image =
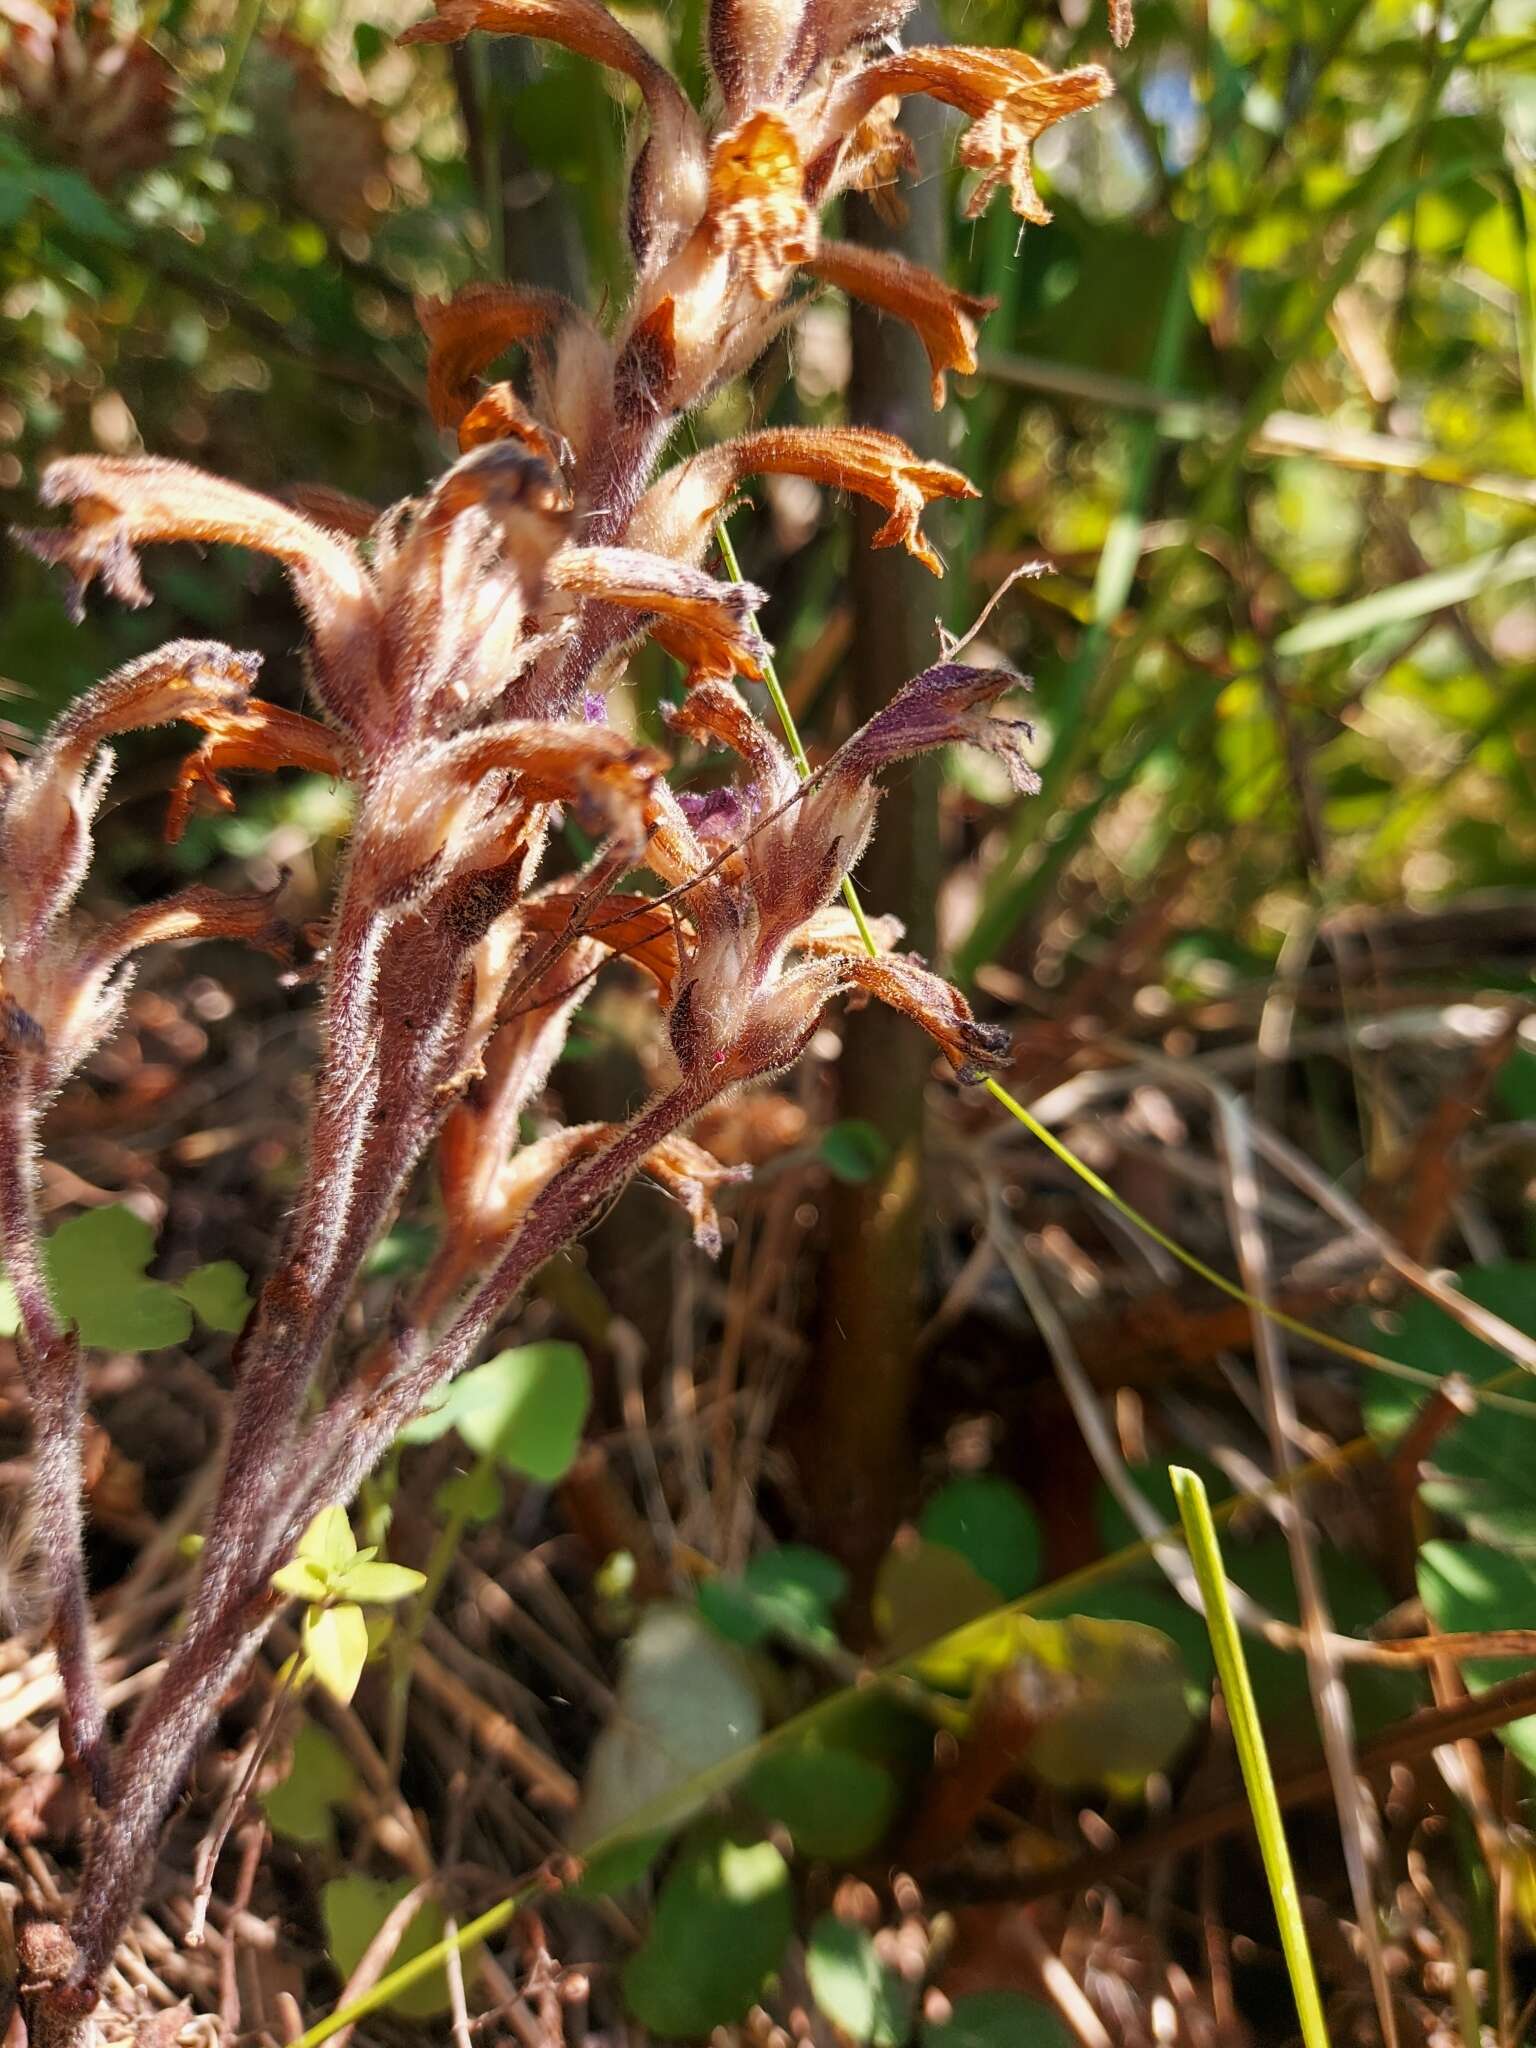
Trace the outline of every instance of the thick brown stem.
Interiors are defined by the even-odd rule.
[[[35,1103],[30,1074],[31,1053],[0,1050],[0,1254],[15,1294],[19,1316],[19,1353],[33,1421],[33,1497],[38,1537],[47,1570],[52,1632],[64,1697],[60,1738],[67,1758],[100,1801],[106,1789],[105,1716],[90,1650],[84,1540],[82,1437],[86,1405],[83,1367],[77,1336],[59,1323],[45,1282],[34,1195]]]
[[[865,1586],[907,1502],[913,1477],[907,1420],[912,1399],[922,1257],[924,1099],[933,1048],[906,1020],[878,1002],[847,1017],[838,1080],[839,1114],[874,1125],[888,1147],[888,1163],[867,1182],[833,1185],[829,1200],[829,1242],[820,1291],[820,1350],[805,1438],[807,1468],[819,1535]],[[934,657],[934,581],[915,560],[868,545],[881,511],[860,502],[850,573],[855,620],[849,676],[855,722],[861,724],[888,702],[894,683],[923,669]],[[937,764],[927,758],[892,782],[881,804],[880,829],[858,867],[858,889],[871,910],[899,915],[913,951],[931,953],[938,868]],[[853,373],[849,408],[854,422],[894,432],[921,454],[943,455],[930,406],[931,375],[921,344],[911,329],[856,302],[852,309]],[[893,248],[941,271],[944,257],[944,183],[928,161],[910,191],[911,216],[893,233],[860,201],[850,202],[849,237],[874,248]],[[918,142],[932,159],[934,135]]]

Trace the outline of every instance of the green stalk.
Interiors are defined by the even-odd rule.
[[[416,1594],[405,1622],[395,1632],[389,1644],[391,1667],[385,1754],[391,1779],[398,1779],[403,1753],[414,1656],[456,1556],[469,1516],[467,1504],[478,1484],[497,1469],[492,1455],[482,1453],[468,1476],[456,1490],[456,1502],[438,1531],[425,1568],[425,1581]]]
[[[1241,1640],[1231,1609],[1220,1546],[1203,1482],[1191,1469],[1170,1466],[1170,1479],[1205,1609],[1205,1617],[1278,1925],[1306,2048],[1329,2048],[1329,2037],[1301,1911],[1300,1902],[1273,1777]]]
[[[763,680],[784,734],[792,758],[802,780],[809,776],[811,769],[793,714],[781,686],[771,652],[763,662]],[[845,876],[842,885],[842,893],[863,944],[872,958],[878,953],[878,947],[852,880]],[[721,520],[716,526],[717,540],[728,575],[738,584],[742,579],[739,562],[726,525]]]

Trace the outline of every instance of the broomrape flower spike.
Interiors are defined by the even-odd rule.
[[[298,478],[281,501],[172,460],[70,456],[44,472],[39,497],[59,522],[17,538],[65,576],[76,616],[94,590],[133,607],[152,601],[139,550],[175,540],[253,548],[283,563],[305,623],[309,717],[258,696],[257,659],[213,642],[179,641],[126,666],[74,702],[26,761],[0,760],[0,1234],[36,1435],[35,1491],[64,1696],[63,1747],[96,1807],[68,1925],[37,1922],[23,1961],[32,2041],[53,2048],[77,2042],[153,1868],[159,1835],[226,1696],[241,1682],[284,1599],[303,1600],[306,1670],[345,1698],[369,1651],[366,1608],[405,1598],[415,1576],[355,1549],[343,1506],[397,1433],[478,1351],[532,1274],[638,1175],[681,1204],[703,1249],[719,1250],[718,1190],[735,1178],[686,1134],[705,1106],[793,1061],[837,996],[875,997],[907,1013],[962,1082],[1003,1064],[1007,1040],[900,942],[899,927],[837,903],[875,821],[878,776],[893,763],[959,741],[995,752],[1021,794],[1035,789],[1026,724],[996,712],[1019,678],[941,660],[804,779],[738,690],[772,674],[753,585],[711,573],[711,533],[753,475],[792,474],[871,499],[887,516],[875,540],[943,569],[922,521],[930,504],[975,495],[962,474],[869,427],[762,428],[657,472],[677,422],[758,355],[810,293],[833,287],[911,323],[928,353],[938,405],[949,373],[969,373],[987,306],[907,262],[823,239],[827,205],[856,190],[889,207],[911,156],[895,120],[903,97],[922,93],[961,110],[973,214],[1004,186],[1023,220],[1045,219],[1029,152],[1043,129],[1110,91],[1096,65],[1056,74],[1021,52],[900,45],[909,0],[710,0],[706,33],[719,117],[709,126],[663,67],[597,0],[444,0],[405,40],[454,43],[477,29],[553,42],[632,81],[645,107],[629,192],[632,289],[604,324],[557,294],[505,282],[421,303],[431,418],[454,447],[441,475],[382,511]],[[296,767],[349,785],[353,825],[320,964],[318,1055],[301,1183],[236,1350],[234,1414],[188,1613],[123,1738],[110,1741],[89,1643],[81,1504],[85,1377],[78,1336],[58,1320],[44,1278],[35,1163],[42,1112],[119,1020],[138,952],[151,943],[238,938],[285,959],[291,943],[275,902],[194,888],[90,930],[75,911],[120,733],[173,724],[194,735],[165,820],[173,839],[198,808],[233,805],[232,778]],[[663,1053],[658,1091],[627,1121],[521,1134],[586,990],[613,960],[629,963],[654,991]],[[605,722],[603,697],[645,637],[679,659],[689,687],[673,725],[680,743],[736,756],[739,773],[706,797],[673,793],[665,756]],[[359,1344],[344,1319],[368,1253],[428,1158],[440,1181],[443,1227],[433,1260]],[[583,873],[541,880],[546,842],[563,811],[596,847]]]

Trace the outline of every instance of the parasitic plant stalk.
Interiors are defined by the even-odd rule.
[[[1002,185],[1025,220],[1043,219],[1029,152],[1041,129],[1109,93],[1098,66],[1055,75],[1020,53],[898,44],[907,0],[711,0],[708,38],[719,116],[708,126],[673,79],[598,0],[443,0],[407,42],[457,42],[476,29],[544,39],[620,72],[639,89],[647,126],[629,184],[633,290],[606,326],[550,290],[483,283],[422,307],[431,414],[458,452],[421,494],[378,513],[317,485],[279,502],[171,460],[69,457],[44,472],[40,498],[67,521],[19,538],[67,573],[77,614],[93,582],[133,607],[150,602],[136,550],[158,541],[233,542],[283,562],[305,621],[312,719],[256,696],[257,661],[214,643],[178,642],[119,671],[74,702],[27,761],[0,760],[0,1248],[15,1291],[35,1440],[34,1484],[64,1696],[63,1745],[90,1801],[86,1861],[67,1921],[37,1916],[18,1929],[25,2007],[34,2048],[84,2041],[115,1950],[143,1897],[162,1829],[231,1689],[240,1683],[283,1602],[271,1583],[320,1509],[346,1502],[405,1425],[468,1363],[537,1271],[639,1173],[680,1198],[706,1251],[719,1246],[711,1190],[732,1176],[684,1134],[700,1110],[794,1062],[839,995],[874,996],[923,1029],[964,1082],[1002,1064],[1008,1042],[876,920],[873,951],[838,895],[871,834],[882,770],[956,741],[991,749],[1025,793],[1029,728],[993,711],[1020,678],[942,661],[904,685],[806,780],[744,698],[767,659],[754,619],[764,594],[706,568],[717,520],[754,474],[795,474],[865,497],[884,517],[871,539],[942,570],[920,518],[933,500],[974,495],[964,477],[878,428],[764,428],[655,473],[675,424],[754,360],[824,283],[912,323],[928,355],[938,404],[947,370],[969,370],[984,306],[898,255],[822,241],[821,214],[841,193],[892,188],[906,164],[900,100],[923,93],[961,110],[974,213]],[[173,838],[197,805],[231,805],[226,775],[300,767],[350,784],[354,822],[324,946],[320,1038],[302,1183],[235,1355],[235,1407],[193,1599],[155,1686],[114,1741],[90,1660],[81,1499],[84,1381],[79,1343],[49,1299],[36,1209],[37,1131],[46,1107],[119,1021],[138,950],[164,939],[240,938],[282,955],[288,938],[270,903],[194,887],[90,935],[74,913],[119,733],[174,723],[196,731],[166,819]],[[655,989],[663,1051],[659,1090],[627,1123],[520,1134],[586,988],[610,960],[628,961]],[[680,660],[689,688],[671,723],[681,743],[736,756],[737,778],[703,796],[673,792],[666,758],[605,722],[603,697],[647,636]],[[434,1264],[360,1346],[343,1329],[365,1258],[426,1158],[437,1170],[444,1228]],[[598,847],[582,875],[540,878],[551,823],[565,809]],[[515,348],[520,378],[485,378]]]

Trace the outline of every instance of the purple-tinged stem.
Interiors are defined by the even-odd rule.
[[[30,1071],[35,1054],[0,1048],[0,1252],[16,1298],[19,1316],[19,1353],[33,1420],[33,1499],[48,1578],[52,1634],[63,1691],[61,1741],[67,1760],[84,1776],[99,1802],[107,1782],[105,1716],[90,1648],[84,1543],[82,1435],[86,1408],[83,1366],[77,1336],[59,1322],[44,1277],[34,1190],[36,1114]]]
[[[315,1513],[331,1503],[348,1501],[403,1426],[425,1406],[432,1393],[466,1366],[487,1333],[506,1312],[530,1277],[583,1228],[601,1204],[636,1172],[652,1148],[695,1115],[712,1093],[708,1080],[688,1079],[653,1103],[602,1152],[564,1168],[537,1197],[507,1251],[439,1341],[422,1357],[412,1355],[422,1333],[409,1331],[394,1350],[395,1376],[386,1382],[350,1387],[337,1397],[302,1444],[298,1462],[301,1470],[314,1476],[288,1521],[273,1568],[286,1556]]]

